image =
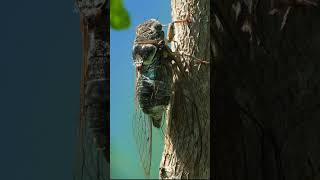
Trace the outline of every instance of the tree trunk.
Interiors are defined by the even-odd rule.
[[[285,5],[279,9],[279,14],[272,15],[268,13],[275,7],[271,7],[271,0],[226,0],[222,1],[214,0],[211,19],[212,47],[215,59],[214,80],[213,115],[214,113],[213,148],[214,161],[213,166],[213,179],[219,180],[311,180],[320,178],[320,130],[320,112],[319,108],[320,96],[319,84],[320,78],[320,14],[319,7],[314,8],[301,5],[288,9]]]
[[[77,1],[77,5],[81,16],[81,23],[83,60],[82,69],[81,88],[80,111],[80,121],[78,131],[78,136],[79,140],[77,150],[77,165],[75,175],[75,180],[88,180],[109,179],[109,138],[107,132],[109,128],[109,54],[109,19],[107,16],[109,6],[106,0],[96,0],[94,1]]]
[[[198,59],[210,62],[209,43],[209,0],[191,0],[187,2],[182,0],[171,0],[173,20],[180,20],[190,16],[192,23],[175,23],[175,40],[179,46],[172,48],[173,51],[181,53],[179,57],[187,70],[185,78],[174,78],[174,91],[168,112],[166,137],[165,140],[165,145],[160,166],[160,170],[159,174],[161,179],[169,178],[170,179],[183,179],[188,178],[192,179],[201,178],[209,178],[210,160],[210,96],[209,92],[210,84],[209,80],[210,68],[208,64],[202,64],[200,67],[195,65]]]

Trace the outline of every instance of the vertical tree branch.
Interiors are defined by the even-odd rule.
[[[210,94],[209,92],[210,84],[209,80],[210,68],[208,64],[197,64],[199,59],[205,61],[210,62],[209,19],[209,0],[191,0],[187,1],[177,0],[171,0],[173,21],[191,17],[191,23],[175,23],[175,35],[174,40],[178,46],[172,48],[174,52],[179,52],[180,56],[177,57],[182,61],[186,71],[187,78],[180,78],[174,77],[174,91],[168,112],[167,127],[164,149],[160,166],[160,170],[159,174],[161,179],[180,179],[188,178],[192,179],[199,178],[209,178],[210,162]]]

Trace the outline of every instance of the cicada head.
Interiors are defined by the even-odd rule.
[[[154,19],[149,19],[151,20],[148,20],[142,24],[138,25],[136,29],[136,37],[135,42],[140,41],[152,40],[157,41],[157,40],[159,41],[164,40],[164,31],[162,30],[162,26],[160,22]]]

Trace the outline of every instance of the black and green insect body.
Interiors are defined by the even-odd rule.
[[[173,71],[171,62],[173,58],[169,55],[171,51],[167,45],[161,23],[155,19],[151,19],[137,26],[136,35],[134,42],[132,55],[135,67],[136,67],[136,87],[135,91],[136,97],[136,109],[133,124],[133,130],[140,157],[140,161],[144,170],[146,176],[147,178],[150,174],[152,151],[152,126],[156,128],[160,128],[162,124],[164,115],[171,98],[172,90],[172,85]]]
[[[162,29],[162,26],[159,21],[152,19],[142,24],[137,27],[137,32],[135,42],[133,49],[133,57],[137,72],[137,76],[136,93],[138,99],[139,105],[144,113],[149,117],[152,122],[154,127],[160,128],[161,124],[161,120],[164,112],[169,103],[172,92],[172,70],[170,64],[171,62],[165,54],[167,49],[164,38],[164,33]]]

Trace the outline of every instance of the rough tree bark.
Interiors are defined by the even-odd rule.
[[[160,170],[159,174],[161,179],[184,179],[209,178],[210,160],[210,96],[209,92],[210,84],[209,80],[210,68],[208,64],[203,64],[200,66],[194,66],[197,58],[206,61],[210,62],[209,39],[209,0],[191,0],[187,1],[179,0],[171,0],[172,12],[172,16],[173,20],[180,20],[190,16],[192,22],[183,24],[179,23],[175,24],[175,39],[177,47],[172,47],[173,51],[181,53],[179,57],[183,61],[187,76],[184,78],[174,78],[174,91],[168,112],[166,137],[165,140],[165,145],[160,166]]]
[[[214,117],[213,144],[213,179],[219,180],[315,180],[320,178],[320,111],[319,107],[320,97],[320,22],[320,12],[319,7],[314,8],[303,6],[292,7],[288,14],[285,6],[281,9],[279,14],[270,15],[271,8],[271,1],[263,0],[226,0],[222,1],[214,0],[211,19],[212,52],[215,58],[213,110]],[[284,17],[288,17],[286,21],[282,21]],[[280,25],[284,25],[282,31]]]
[[[79,10],[81,23],[80,29],[82,33],[82,49],[83,53],[82,68],[80,108],[80,121],[78,131],[78,136],[79,140],[77,148],[77,159],[76,170],[74,178],[76,180],[98,180],[109,179],[109,138],[108,136],[109,122],[109,62],[110,58],[109,53],[109,19],[107,15],[109,12],[109,7],[108,0],[76,0],[76,4]]]

